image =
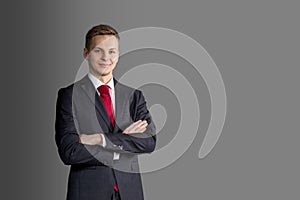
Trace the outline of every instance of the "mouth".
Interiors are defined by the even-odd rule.
[[[99,64],[100,66],[105,68],[110,66],[110,64],[101,63]]]

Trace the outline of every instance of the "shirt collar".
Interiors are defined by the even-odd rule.
[[[89,72],[88,75],[89,78],[93,84],[97,92],[97,88],[102,85],[104,85],[106,84],[104,83],[97,78]],[[114,90],[114,85],[113,76],[110,81],[105,85],[107,85],[109,86],[111,90]]]

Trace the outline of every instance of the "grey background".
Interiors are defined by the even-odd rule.
[[[54,142],[54,117],[56,93],[59,88],[72,82],[82,61],[82,53],[85,32],[93,25],[106,22],[117,28],[119,32],[137,27],[154,26],[174,29],[190,36],[199,42],[209,53],[219,68],[225,84],[228,100],[228,112],[223,132],[213,151],[203,160],[196,158],[209,121],[210,105],[208,93],[202,79],[190,77],[193,84],[198,83],[197,93],[199,97],[201,110],[201,130],[189,150],[172,165],[161,170],[143,175],[145,195],[147,200],[170,199],[236,200],[271,199],[298,199],[300,195],[299,132],[299,77],[300,72],[299,61],[300,39],[299,41],[300,2],[289,0],[284,1],[258,0],[247,1],[229,0],[191,1],[163,0],[142,1],[138,0],[100,1],[12,1],[8,3],[1,2],[1,55],[2,59],[1,76],[1,127],[2,131],[1,146],[1,199],[31,199],[56,200],[65,198],[68,168],[59,160]],[[122,57],[123,66],[135,65],[154,61],[170,65],[177,65],[187,69],[187,74],[191,68],[185,61],[173,55],[152,50],[148,50]],[[122,74],[121,64],[115,76]],[[161,145],[171,138],[164,138]]]

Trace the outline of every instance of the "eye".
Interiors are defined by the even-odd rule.
[[[111,54],[115,54],[117,52],[113,50],[110,50],[109,53]]]
[[[94,51],[94,53],[99,54],[103,53],[103,50],[99,48],[95,48]]]

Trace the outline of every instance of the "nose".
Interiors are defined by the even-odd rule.
[[[108,54],[104,52],[101,57],[101,59],[105,61],[109,59],[109,58]]]

